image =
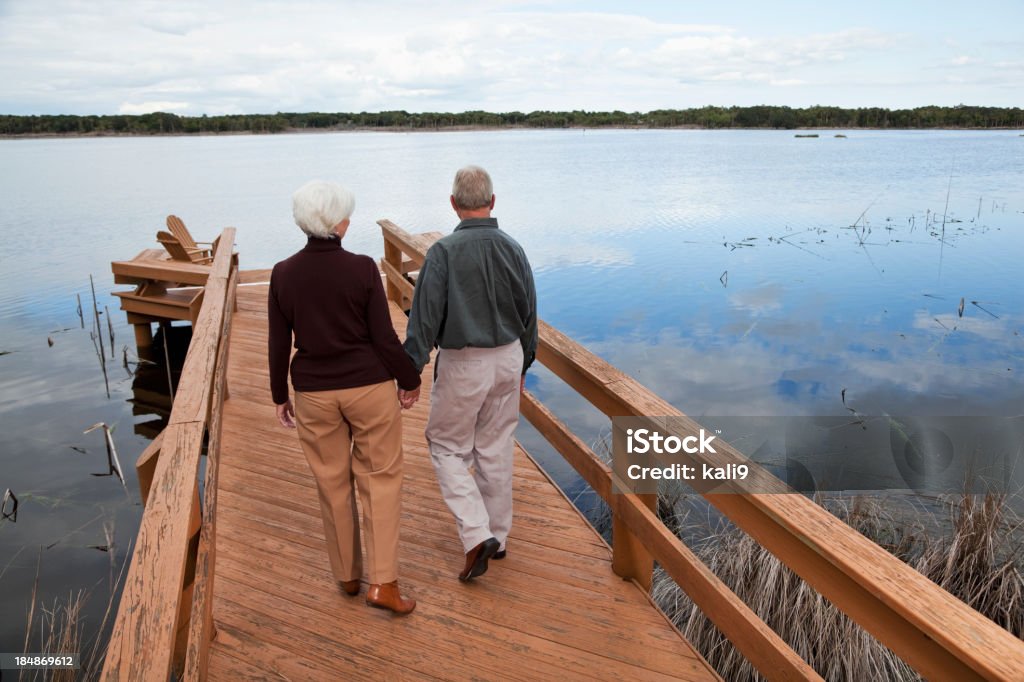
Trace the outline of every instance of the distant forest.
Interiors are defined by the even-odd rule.
[[[950,128],[986,129],[991,128],[1024,128],[1024,110],[1017,108],[980,107],[960,105],[955,107],[932,106],[909,109],[814,107],[799,109],[775,106],[729,107],[708,107],[678,110],[656,110],[645,113],[572,111],[562,112],[548,111],[493,113],[482,111],[455,113],[410,113],[403,111],[386,111],[375,113],[294,113],[185,116],[162,112],[139,115],[0,115],[0,135],[92,135],[113,134],[142,135],[220,133],[272,133],[307,130],[383,129],[402,130],[429,130],[474,127],[503,128],[600,128],[604,127],[655,128],[689,127],[713,129],[728,128],[884,128],[907,129]]]

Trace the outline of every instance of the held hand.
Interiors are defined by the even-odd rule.
[[[418,400],[420,393],[420,389],[417,388],[411,391],[407,391],[402,389],[398,389],[398,396],[402,409],[410,409]]]
[[[295,429],[294,410],[290,398],[285,404],[275,405],[277,417],[282,427]]]

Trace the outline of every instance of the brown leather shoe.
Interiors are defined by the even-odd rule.
[[[459,575],[459,580],[465,582],[482,575],[487,572],[488,562],[498,551],[500,544],[495,538],[491,537],[481,543],[466,553],[466,563],[464,569]]]
[[[343,581],[338,581],[339,586],[346,595],[353,596],[358,595],[361,587],[361,583],[359,579],[353,579],[355,580]]]
[[[371,584],[366,595],[366,603],[371,606],[392,611],[397,615],[405,615],[410,613],[416,608],[416,601],[412,599],[406,599],[401,596],[397,581],[383,584]]]

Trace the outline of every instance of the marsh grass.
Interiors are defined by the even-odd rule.
[[[1021,556],[1017,532],[1022,524],[1007,507],[1005,495],[983,495],[966,495],[945,502],[949,518],[933,518],[921,510],[911,519],[894,517],[877,499],[864,497],[818,501],[833,514],[1019,638],[1024,634],[1024,582],[1017,560]],[[692,549],[760,617],[827,680],[920,680],[912,669],[792,572],[777,558],[736,527],[723,522]],[[683,633],[725,679],[739,681],[763,679],[670,578],[658,568],[651,595]]]
[[[118,590],[128,567],[131,553],[130,546],[116,576],[113,571],[114,564],[113,527],[105,525],[104,529],[108,540],[108,549],[111,553],[111,571],[108,597],[103,616],[93,635],[87,639],[83,633],[86,606],[93,597],[92,590],[69,592],[66,598],[55,598],[51,604],[45,604],[38,598],[39,574],[44,554],[41,547],[25,627],[24,653],[44,652],[48,655],[79,654],[80,669],[46,669],[22,671],[18,682],[62,682],[76,680],[89,682],[100,678],[109,636],[108,627],[116,611]]]
[[[1005,493],[942,496],[929,505],[923,498],[854,496],[827,498],[819,494],[814,500],[842,521],[1020,639],[1024,639],[1024,520],[1014,511]],[[696,496],[681,486],[663,486],[658,495],[658,516],[670,531],[683,538],[698,557],[741,599],[826,680],[922,680],[913,669],[844,614],[752,538],[727,520],[709,515],[701,522],[693,521]],[[723,678],[732,682],[759,681],[763,679],[664,570],[656,566],[651,594],[663,611]],[[592,523],[606,538],[611,538],[611,509],[603,503],[596,505]],[[610,435],[602,432],[592,443],[592,450],[608,464],[611,460]]]
[[[81,652],[82,639],[81,616],[87,595],[82,590],[75,593],[69,593],[66,600],[55,598],[51,606],[41,605],[38,620],[38,646],[34,651],[46,652],[55,655]],[[72,669],[54,669],[50,670],[24,670],[19,679],[24,682],[42,680],[61,682],[79,679],[79,671]],[[35,608],[31,610],[30,618],[34,619]],[[29,631],[34,630],[29,622]]]

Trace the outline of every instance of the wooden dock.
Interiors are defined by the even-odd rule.
[[[740,599],[658,518],[656,496],[616,488],[613,471],[529,390],[522,395],[521,412],[608,505],[613,518],[610,548],[521,448],[516,451],[515,516],[506,559],[492,563],[488,574],[466,585],[455,578],[464,560],[452,519],[440,497],[423,438],[429,398],[404,414],[405,480],[399,580],[420,605],[409,617],[395,617],[340,593],[329,571],[315,487],[294,432],[278,427],[269,393],[266,353],[266,271],[239,272],[233,252],[234,228],[225,228],[204,278],[202,303],[166,428],[139,457],[136,466],[145,507],[104,665],[104,680],[315,679],[589,680],[718,679],[716,675],[648,598],[655,561],[763,677],[773,680],[822,680],[817,673]],[[800,494],[707,493],[703,496],[727,518],[781,560],[812,587],[929,680],[1020,680],[1024,665],[1023,643]],[[699,425],[636,381],[541,320],[537,361],[608,417],[639,416],[680,436],[697,434]],[[411,235],[388,221],[380,221],[386,245],[382,268],[396,328],[402,335],[415,284],[412,277],[438,233]],[[138,279],[188,284],[181,272],[159,274],[162,263],[114,263],[115,273],[129,284]],[[716,440],[718,463],[752,463],[727,443]],[[149,340],[149,321],[133,317],[140,345]],[[702,455],[679,455],[676,461],[700,467]]]
[[[232,328],[227,379],[232,396],[224,404],[218,493],[213,618],[217,633],[210,650],[209,679],[255,678],[303,680],[376,679],[520,679],[524,680],[665,679],[704,680],[718,677],[633,582],[622,580],[611,571],[611,549],[520,447],[516,449],[514,496],[515,520],[506,559],[492,562],[487,575],[465,585],[456,579],[464,559],[453,521],[440,495],[423,436],[429,405],[431,366],[424,371],[423,397],[413,409],[403,412],[405,476],[400,554],[400,584],[420,602],[412,615],[400,619],[340,593],[330,574],[316,489],[294,431],[281,428],[274,414],[267,372],[266,285],[240,286]],[[392,303],[392,319],[403,339],[406,315]]]

